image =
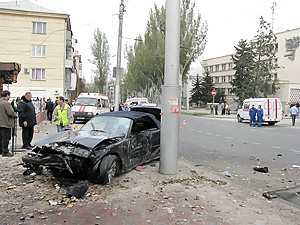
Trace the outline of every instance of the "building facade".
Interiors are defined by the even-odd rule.
[[[270,97],[279,97],[285,106],[292,103],[300,102],[300,50],[299,46],[300,42],[300,28],[296,28],[298,29],[289,30],[275,34],[277,38],[278,50],[276,56],[276,61],[279,68],[271,75],[274,79],[278,77],[279,83],[279,89],[275,95]],[[230,103],[234,103],[236,96],[232,94],[232,87],[230,83],[234,77],[235,72],[233,63],[231,57],[233,56],[231,55],[224,56],[203,60],[203,75],[205,72],[209,72],[213,79],[213,83],[217,91],[222,88],[225,92],[226,97],[226,101]]]
[[[34,98],[49,98],[54,99],[58,94],[69,98],[76,87],[76,73],[73,55],[74,51],[70,18],[68,14],[59,14],[29,2],[25,1],[15,1],[11,2],[4,2],[0,3],[0,62],[19,62],[23,68],[19,74],[17,82],[7,87],[11,92],[13,97],[20,97],[30,90]]]

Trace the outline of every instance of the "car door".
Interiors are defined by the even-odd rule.
[[[143,164],[145,162],[144,157],[145,159],[145,155],[149,154],[150,149],[149,140],[149,132],[146,131],[139,128],[135,122],[133,126],[131,133],[129,137],[129,150],[128,161],[130,166],[132,167]]]

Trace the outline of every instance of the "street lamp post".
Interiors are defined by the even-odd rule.
[[[167,0],[166,5],[166,23],[165,54],[165,71],[164,84],[162,87],[162,111],[161,134],[160,170],[161,174],[176,174],[178,171],[178,150],[179,128],[179,114],[181,101],[180,96],[181,91],[179,83],[179,75],[180,69],[179,65],[180,37],[180,0]]]
[[[117,57],[116,76],[115,95],[115,100],[114,104],[115,106],[114,111],[118,111],[119,110],[120,94],[120,86],[121,68],[121,60],[122,42],[122,36],[123,18],[123,14],[125,10],[124,7],[124,0],[121,0],[121,2],[119,10],[119,27],[118,38]]]

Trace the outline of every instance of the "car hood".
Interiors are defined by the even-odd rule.
[[[35,142],[35,145],[42,149],[43,146],[50,145],[55,146],[55,144],[57,144],[61,146],[64,145],[79,145],[88,149],[92,149],[96,147],[98,145],[105,140],[110,139],[117,138],[111,136],[107,133],[95,131],[70,130],[66,131],[64,131],[50,136]]]

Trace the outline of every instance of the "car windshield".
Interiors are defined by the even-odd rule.
[[[95,117],[93,118],[84,125],[81,129],[81,130],[88,131],[95,131],[104,132],[109,134],[113,136],[122,136],[127,134],[131,123],[131,119],[120,117],[100,116],[99,117]]]
[[[75,105],[80,105],[93,106],[97,106],[97,99],[93,98],[78,98]]]

